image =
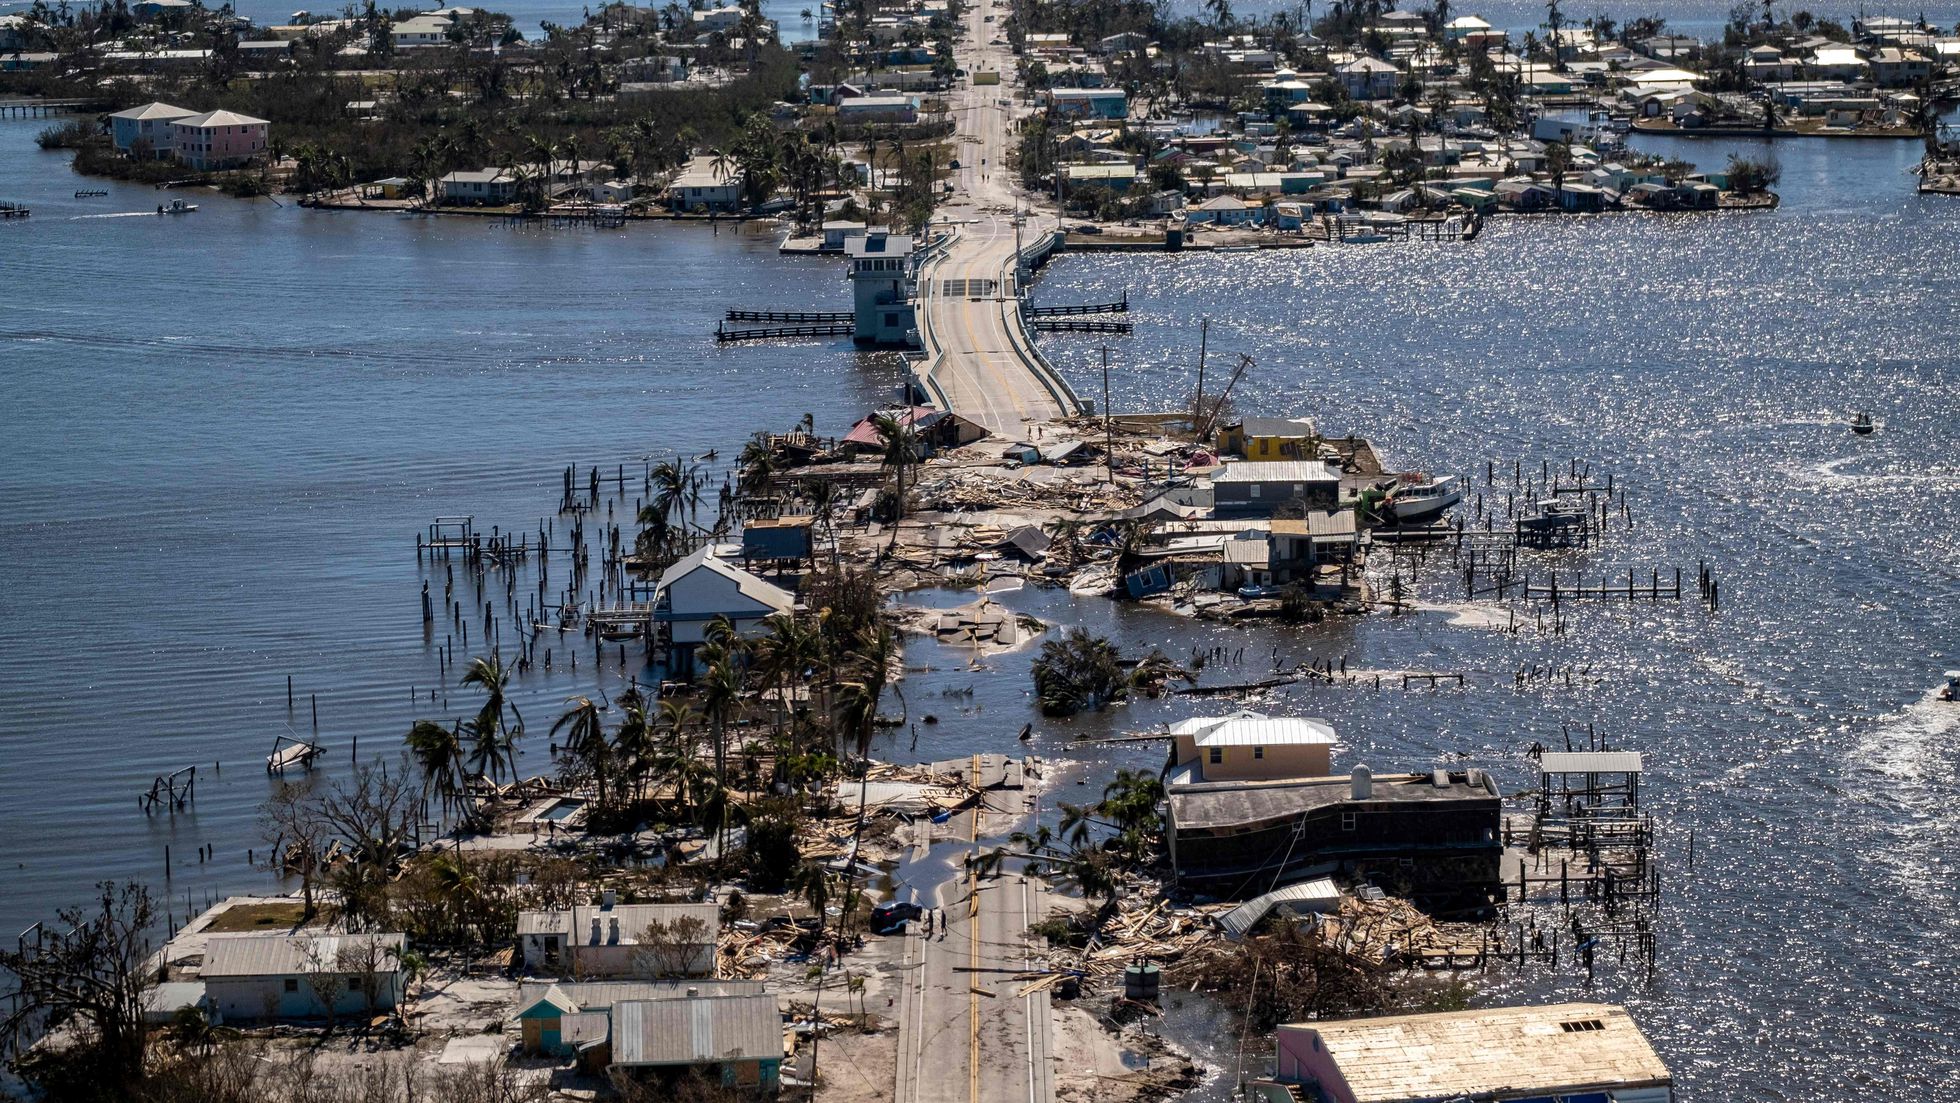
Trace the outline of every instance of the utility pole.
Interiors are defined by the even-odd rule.
[[[1102,364],[1103,388],[1103,418],[1105,425],[1105,467],[1107,481],[1113,485],[1113,420],[1110,405],[1109,364],[1109,348],[1105,343],[1100,349]]]
[[[1197,393],[1193,408],[1193,429],[1195,434],[1199,427],[1199,421],[1203,415],[1204,384],[1208,335],[1208,317],[1201,319],[1201,335],[1200,354],[1198,364]]]

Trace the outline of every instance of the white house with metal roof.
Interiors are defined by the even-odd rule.
[[[727,618],[738,635],[752,637],[766,633],[765,618],[790,612],[796,607],[793,594],[719,557],[715,545],[708,545],[673,564],[663,573],[657,585],[652,616],[655,623],[664,626],[670,653],[668,667],[676,673],[691,670],[693,650],[706,640],[709,627],[717,618]]]
[[[406,940],[402,933],[327,934],[277,933],[211,934],[206,943],[204,962],[199,971],[210,1008],[225,1022],[246,1022],[298,1020],[369,1014],[394,1008],[401,997],[405,979],[400,961]]]
[[[519,913],[516,934],[522,967],[533,972],[578,979],[601,977],[706,977],[714,974],[720,910],[713,904],[681,903],[616,904],[603,903]]]
[[[1331,748],[1339,741],[1336,732],[1322,719],[1302,717],[1274,717],[1251,711],[1242,711],[1225,716],[1189,718],[1171,726],[1176,764],[1169,778],[1171,784],[1211,781],[1256,780],[1330,776]]]
[[[705,156],[696,156],[668,185],[668,201],[670,206],[691,212],[736,210],[741,201],[741,180],[732,163]]]

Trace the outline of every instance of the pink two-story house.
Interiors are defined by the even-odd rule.
[[[224,110],[218,110],[173,121],[170,125],[174,155],[181,163],[198,170],[213,170],[239,167],[266,154],[269,121]]]

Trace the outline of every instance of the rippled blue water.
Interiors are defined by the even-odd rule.
[[[1041,301],[1086,301],[1128,288],[1139,333],[1113,341],[1117,405],[1164,408],[1190,389],[1200,313],[1211,314],[1213,364],[1253,355],[1241,406],[1372,434],[1400,465],[1481,472],[1485,458],[1580,459],[1634,487],[1635,529],[1563,570],[1710,562],[1724,582],[1724,611],[1622,604],[1582,612],[1562,638],[1456,626],[1442,613],[1252,631],[1192,625],[1147,611],[1029,591],[1013,603],[1054,620],[1077,619],[1134,647],[1244,647],[1248,676],[1270,659],[1345,656],[1353,666],[1467,670],[1471,689],[1401,694],[1299,687],[1269,707],[1328,716],[1344,735],[1339,761],[1415,769],[1464,751],[1521,787],[1525,745],[1591,722],[1650,755],[1648,796],[1667,823],[1671,881],[1657,982],[1602,972],[1598,995],[1632,1003],[1695,1100],[1956,1098],[1960,895],[1950,800],[1960,716],[1929,699],[1938,671],[1960,657],[1951,611],[1960,595],[1960,417],[1960,203],[1911,195],[1908,144],[1783,144],[1785,206],[1774,214],[1497,221],[1471,246],[1378,246],[1253,255],[1062,258],[1043,279]],[[161,878],[161,846],[173,844],[176,894],[267,887],[243,861],[267,782],[256,764],[288,720],[283,685],[319,695],[328,778],[345,773],[349,749],[391,754],[411,718],[465,709],[408,700],[435,680],[434,650],[419,624],[413,534],[438,513],[528,529],[555,505],[560,466],[734,448],[746,431],[811,413],[834,432],[889,384],[893,362],[836,344],[718,350],[704,337],[727,304],[844,304],[835,262],[777,258],[769,237],[662,225],[609,234],[508,229],[497,222],[337,215],[212,199],[186,219],[146,216],[156,193],[116,186],[109,200],[66,199],[79,182],[18,123],[0,125],[0,193],[36,206],[34,219],[0,227],[0,369],[9,402],[0,473],[7,676],[0,683],[0,930],[16,929],[108,876]],[[969,672],[963,656],[923,644],[908,654],[907,705],[941,721],[896,734],[880,753],[932,757],[1007,746],[1029,713],[1023,651]],[[1154,762],[1158,748],[1077,756],[1064,740],[1187,715],[1184,704],[1145,702],[1074,726],[1044,726],[1035,749],[1096,764]],[[134,800],[155,772],[222,759],[191,816],[145,819]],[[569,693],[618,688],[623,672],[562,666],[521,679],[516,698],[535,726]],[[1587,665],[1604,680],[1592,688],[1514,690],[1512,670],[1552,663]],[[1495,997],[1579,996],[1580,981],[1538,973],[1500,982]],[[1089,341],[1046,345],[1085,394],[1101,389]],[[1882,431],[1856,440],[1841,423],[1853,408],[1870,408]],[[1678,859],[1691,829],[1701,854],[1692,877]],[[524,770],[544,769],[543,738],[531,737]],[[203,842],[218,848],[208,867],[183,862]],[[1693,146],[1691,155],[1716,163],[1728,146]]]
[[[1723,581],[1723,611],[1622,604],[1583,612],[1562,639],[1439,626],[1432,615],[1306,633],[1289,647],[1365,657],[1368,665],[1468,671],[1496,687],[1521,665],[1579,664],[1605,679],[1596,688],[1366,696],[1324,689],[1291,695],[1293,707],[1329,716],[1370,764],[1420,765],[1449,750],[1516,764],[1521,746],[1591,722],[1649,755],[1648,798],[1669,826],[1670,885],[1657,983],[1602,981],[1602,995],[1632,1003],[1696,1099],[1960,1098],[1960,879],[1950,793],[1960,773],[1960,707],[1934,703],[1930,689],[1960,655],[1952,609],[1960,594],[1960,421],[1951,402],[1960,381],[1960,205],[1912,194],[1913,145],[1781,143],[1783,208],[1752,216],[1622,216],[1494,222],[1473,245],[1375,246],[1174,258],[1073,257],[1055,265],[1037,294],[1045,302],[1096,301],[1128,288],[1138,335],[1113,341],[1115,406],[1170,407],[1193,387],[1199,314],[1211,316],[1211,388],[1236,352],[1255,356],[1240,409],[1315,415],[1328,430],[1369,432],[1405,465],[1484,474],[1486,459],[1579,459],[1633,487],[1636,527],[1593,554],[1550,561],[1596,575],[1708,559]],[[1092,342],[1075,338],[1046,345],[1084,395],[1102,387]],[[1499,995],[1581,995],[1583,985],[1534,976],[1502,984]],[[1855,408],[1871,409],[1882,431],[1855,439],[1843,423]],[[1717,162],[1727,146],[1688,145],[1686,155]],[[1692,875],[1681,862],[1689,830],[1701,851]],[[1457,584],[1436,578],[1429,595],[1452,601]]]

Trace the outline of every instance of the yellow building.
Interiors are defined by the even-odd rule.
[[[1218,429],[1217,441],[1220,451],[1256,461],[1276,461],[1310,459],[1316,458],[1312,450],[1318,433],[1310,419],[1301,418],[1247,417]]]
[[[1338,741],[1335,731],[1323,721],[1309,718],[1277,718],[1244,710],[1225,717],[1192,717],[1173,726],[1176,765],[1171,776],[1172,784],[1246,780],[1266,780],[1329,776],[1331,748]]]

